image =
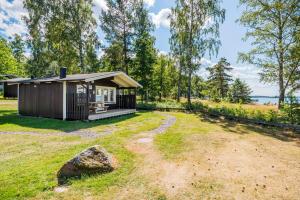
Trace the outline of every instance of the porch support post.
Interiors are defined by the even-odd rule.
[[[67,98],[66,99],[67,90],[66,81],[63,81],[63,120],[66,120],[67,116],[67,104],[66,100]]]
[[[86,102],[86,112],[85,115],[86,113],[85,120],[88,120],[89,114],[89,94],[90,82],[87,82],[86,95],[86,99],[87,97]]]
[[[19,96],[20,92],[19,93],[20,88],[20,84],[18,83],[17,95],[18,101],[18,112],[17,112],[19,116],[20,112],[20,110],[19,112],[20,108],[20,100]]]

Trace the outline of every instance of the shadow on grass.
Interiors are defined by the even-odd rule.
[[[0,110],[0,125],[7,125],[6,129],[9,129],[10,125],[14,130],[14,125],[18,125],[18,126],[36,129],[52,130],[64,132],[69,132],[76,131],[82,129],[90,128],[101,125],[108,125],[124,121],[133,118],[140,116],[143,112],[140,112],[128,115],[121,116],[119,117],[100,120],[88,122],[80,121],[66,121],[54,119],[34,117],[24,116],[18,116],[16,112],[11,110]]]
[[[221,126],[224,131],[229,132],[235,133],[243,135],[246,134],[250,134],[251,132],[255,132],[262,135],[267,136],[269,136],[280,140],[289,142],[290,141],[295,141],[295,139],[300,139],[300,135],[290,131],[278,128],[270,127],[248,123],[239,122],[232,120],[226,119],[219,117],[214,117],[207,115],[202,114],[198,115],[197,116],[206,122],[214,124],[219,124],[217,125]]]

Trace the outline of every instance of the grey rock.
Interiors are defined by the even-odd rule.
[[[60,185],[67,183],[68,179],[71,178],[81,178],[82,175],[87,175],[100,174],[107,173],[113,171],[116,167],[116,161],[105,149],[98,145],[96,145],[85,150],[79,154],[77,155],[66,163],[65,163],[57,173],[58,183]]]

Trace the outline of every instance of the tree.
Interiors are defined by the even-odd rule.
[[[219,36],[219,24],[224,22],[225,14],[225,10],[220,8],[220,0],[178,0],[178,11],[176,11],[180,13],[180,20],[183,21],[179,24],[183,27],[180,29],[185,29],[187,34],[187,38],[186,45],[184,45],[184,52],[186,53],[186,57],[188,80],[188,91],[187,95],[188,101],[188,105],[191,106],[191,82],[193,73],[199,68],[199,66],[196,61],[201,59],[207,52],[209,55],[216,54],[220,45]]]
[[[20,35],[16,34],[15,34],[13,38],[10,39],[12,39],[9,43],[9,45],[11,49],[15,59],[16,59],[17,63],[17,69],[18,75],[22,76],[25,75],[24,67],[26,62],[26,59],[24,54],[25,52],[25,43],[22,39]]]
[[[78,51],[79,61],[79,66],[82,72],[87,71],[86,66],[84,61],[86,56],[91,54],[97,46],[98,43],[97,38],[95,31],[96,27],[96,21],[93,15],[92,7],[94,2],[91,0],[68,0],[66,5],[64,9],[65,9],[65,13],[69,13],[68,19],[71,25],[70,30],[71,30],[72,40],[75,47]]]
[[[195,97],[199,98],[203,98],[204,96],[204,94],[203,94],[206,87],[206,83],[205,82],[200,76],[196,75],[195,74],[192,78],[192,95]]]
[[[178,103],[180,100],[181,95],[182,79],[182,74],[186,67],[186,47],[188,38],[187,29],[188,28],[186,23],[185,22],[184,14],[180,0],[176,0],[176,4],[175,8],[172,8],[172,13],[170,17],[170,28],[171,36],[169,41],[170,45],[170,49],[173,56],[176,59],[178,68],[177,92],[177,96],[176,99]]]
[[[104,54],[101,59],[101,70],[106,71],[122,71],[122,67],[123,63],[122,62],[123,56],[122,52],[123,48],[122,47],[122,43],[120,42],[114,41],[109,47],[105,48],[104,49]]]
[[[165,85],[164,80],[167,75],[166,74],[166,68],[168,64],[168,57],[162,54],[161,54],[158,59],[158,63],[156,69],[156,81],[158,85],[158,89],[159,101],[163,100],[162,99],[162,97],[165,93]]]
[[[140,89],[142,100],[147,99],[149,91],[151,88],[153,76],[154,65],[156,61],[156,50],[154,46],[155,38],[150,34],[154,29],[154,25],[150,20],[148,15],[148,11],[144,7],[144,0],[138,0],[136,4],[136,14],[135,18],[136,20],[135,29],[135,33],[136,37],[135,37],[133,45],[133,49],[135,54],[134,63],[134,67],[131,72],[138,82],[142,84],[143,88]]]
[[[291,63],[290,70],[294,71],[294,73],[290,73],[291,77],[290,78],[290,85],[291,91],[290,89],[289,93],[292,93],[298,90],[300,90],[300,32],[298,32],[295,36],[296,42],[297,43],[293,44],[291,49],[290,56]]]
[[[10,46],[12,50],[14,56],[18,63],[24,63],[25,61],[25,55],[24,57],[25,49],[25,43],[22,39],[20,35],[16,34],[15,34],[10,43]]]
[[[230,63],[224,58],[221,58],[219,62],[215,65],[206,69],[209,71],[208,83],[210,88],[210,97],[215,100],[219,100],[218,101],[225,98],[227,94],[227,92],[229,88],[229,82],[232,80],[230,75],[227,73],[233,69],[230,67]]]
[[[239,22],[247,28],[245,39],[251,38],[253,40],[252,44],[254,47],[251,51],[240,54],[240,60],[256,65],[263,69],[260,75],[263,82],[273,82],[278,84],[279,88],[279,98],[278,107],[281,108],[284,102],[286,91],[291,85],[291,80],[297,72],[299,68],[299,65],[292,65],[290,57],[291,49],[296,40],[295,34],[300,31],[299,0],[240,0],[240,4],[246,8],[239,20]]]
[[[52,75],[51,70],[54,66],[67,66],[70,73],[87,71],[87,66],[85,62],[88,52],[91,52],[91,49],[96,49],[97,45],[97,39],[95,31],[96,27],[96,21],[93,16],[92,9],[92,0],[72,0],[50,1],[44,1],[24,0],[24,6],[28,11],[29,15],[25,19],[30,36],[28,42],[32,55],[29,61],[28,70],[31,75],[38,76],[45,76],[49,75],[48,72]]]
[[[241,81],[241,80],[237,78],[234,82],[230,87],[228,94],[228,98],[230,102],[235,103],[247,103],[251,102],[251,98],[250,96],[251,92],[252,92],[250,88],[246,83],[247,82]]]
[[[105,39],[109,42],[107,43],[113,44],[117,43],[122,45],[122,70],[128,74],[129,74],[130,55],[132,52],[132,45],[134,34],[134,30],[135,20],[134,22],[135,11],[134,0],[106,0],[106,2],[108,9],[102,11],[100,18],[102,31],[105,33]]]
[[[17,75],[18,74],[17,65],[18,64],[16,59],[14,57],[12,51],[6,41],[6,40],[0,37],[0,74],[4,75],[9,74]]]

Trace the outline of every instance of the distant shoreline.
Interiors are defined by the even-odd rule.
[[[279,98],[279,96],[250,96],[250,98]],[[296,98],[300,98],[300,96],[296,96]],[[288,98],[288,96],[284,97],[287,98]]]

